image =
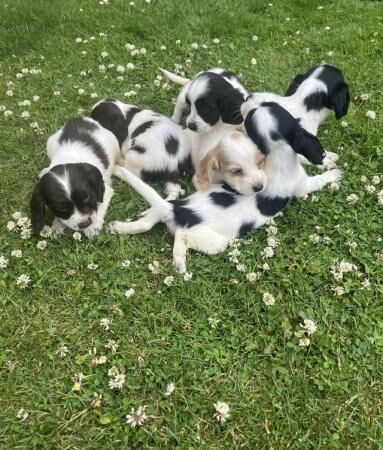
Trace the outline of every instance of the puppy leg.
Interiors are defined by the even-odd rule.
[[[55,217],[51,227],[52,229],[52,235],[53,239],[55,239],[59,237],[60,235],[64,234],[65,228],[65,227],[58,218]]]
[[[183,87],[183,88],[177,98],[176,103],[173,114],[171,118],[174,122],[179,124],[181,121],[183,113],[187,108],[186,97],[186,93],[188,86],[188,84]]]
[[[129,234],[136,234],[143,233],[150,230],[153,226],[161,221],[161,217],[158,211],[152,208],[147,210],[147,214],[143,217],[135,221],[130,222],[114,221],[109,224],[109,230],[111,234],[118,234],[122,235]]]
[[[337,161],[339,157],[337,153],[331,152],[326,152],[326,156],[323,160],[323,164],[321,165],[315,166],[322,170],[328,170],[336,168],[336,161]],[[303,165],[312,165],[304,156],[300,155],[298,155],[300,163]]]
[[[322,174],[310,177],[308,176],[304,179],[300,185],[298,191],[294,194],[298,197],[302,197],[312,192],[317,191],[324,187],[327,184],[340,181],[343,177],[342,172],[336,168],[331,170],[327,171]]]
[[[105,186],[105,191],[103,201],[98,207],[97,215],[93,223],[83,231],[84,235],[88,238],[91,239],[99,235],[104,223],[104,219],[112,197],[114,193],[113,188],[107,184]]]
[[[176,269],[179,273],[183,274],[187,272],[186,265],[186,255],[188,247],[187,241],[187,231],[181,229],[177,229],[175,233],[174,243],[173,248],[173,262]]]
[[[168,201],[170,200],[174,200],[178,198],[180,194],[181,189],[181,185],[177,183],[169,182],[167,182],[166,185],[166,191],[167,197],[164,199]]]

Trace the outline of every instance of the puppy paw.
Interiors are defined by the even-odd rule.
[[[52,232],[52,239],[56,239],[63,234],[64,234],[65,230],[65,226],[57,219],[55,219],[51,226]]]
[[[178,258],[174,260],[174,265],[177,271],[181,274],[185,274],[187,271],[185,260],[180,258],[178,260]]]
[[[83,230],[83,234],[89,239],[93,239],[99,235],[101,231],[102,227],[102,225],[100,224],[93,224]]]
[[[343,178],[343,173],[338,169],[333,169],[326,172],[325,171],[326,178],[328,182],[338,182],[342,180]]]
[[[110,234],[118,235],[123,234],[129,234],[128,228],[129,222],[113,221],[108,226],[108,230]]]
[[[326,155],[324,159],[322,164],[323,168],[327,170],[336,168],[336,163],[339,158],[338,154],[337,154],[333,152],[326,152]]]

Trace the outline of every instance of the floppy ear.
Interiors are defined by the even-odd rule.
[[[32,195],[30,203],[31,214],[31,218],[33,233],[38,235],[41,231],[45,224],[45,203],[42,196],[40,182],[35,185]]]
[[[330,97],[330,100],[335,113],[336,119],[339,119],[347,114],[348,109],[350,101],[350,94],[348,85],[344,82],[339,84]]]
[[[97,196],[97,202],[102,203],[105,191],[105,186],[103,178],[101,173],[99,169],[87,163],[84,167],[87,179],[90,184],[95,191]]]
[[[228,95],[223,96],[220,102],[221,114],[222,121],[229,124],[238,125],[243,122],[243,118],[241,113],[240,108],[242,104],[245,100],[242,94],[236,89],[230,89],[227,94]]]
[[[295,152],[304,156],[309,161],[313,164],[318,165],[322,164],[325,154],[324,150],[320,142],[317,137],[308,132],[304,129],[297,123],[295,128],[293,137],[292,142],[289,143]]]
[[[206,154],[199,163],[196,170],[196,179],[198,186],[199,190],[206,190],[210,187],[212,180],[212,172],[214,168],[218,168],[218,155],[220,151],[220,147],[215,147]]]
[[[298,74],[289,85],[285,93],[285,96],[289,96],[294,94],[298,88],[300,84],[304,81],[305,77],[306,76],[302,74]]]

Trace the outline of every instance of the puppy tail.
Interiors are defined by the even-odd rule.
[[[168,71],[164,69],[160,68],[161,72],[168,78],[175,83],[180,85],[183,86],[187,84],[190,80],[190,79],[185,78]]]
[[[122,166],[116,165],[114,169],[114,175],[131,185],[150,205],[159,211],[163,220],[166,221],[172,213],[173,209],[172,205],[161,197],[155,190],[130,171]]]

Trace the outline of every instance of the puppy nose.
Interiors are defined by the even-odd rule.
[[[188,128],[193,131],[197,131],[197,125],[194,123],[188,123],[187,125],[187,129]]]
[[[88,219],[84,221],[79,223],[78,226],[80,229],[84,229],[88,227],[92,222],[92,220],[89,216]]]
[[[253,186],[253,190],[254,192],[258,192],[262,190],[263,189],[263,185],[261,184],[257,185],[255,185]]]

